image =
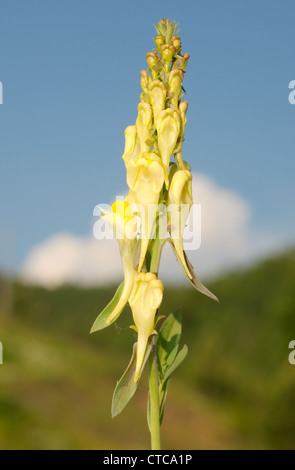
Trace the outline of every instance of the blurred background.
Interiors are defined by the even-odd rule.
[[[128,362],[136,334],[129,329],[131,314],[128,308],[117,323],[101,333],[88,335],[93,321],[112,296],[123,275],[116,240],[96,240],[93,235],[97,204],[108,203],[127,192],[125,168],[121,158],[124,148],[124,129],[136,121],[140,90],[140,71],[147,68],[145,54],[154,48],[155,25],[163,16],[179,23],[182,51],[191,53],[184,82],[189,108],[183,155],[192,166],[194,200],[202,206],[202,241],[200,249],[188,253],[198,276],[217,295],[221,304],[216,304],[190,288],[169,248],[165,249],[159,275],[166,287],[161,313],[165,315],[178,306],[183,306],[183,344],[187,343],[190,352],[170,383],[163,427],[163,447],[167,449],[295,449],[295,365],[289,364],[289,342],[295,339],[295,184],[294,132],[295,108],[289,101],[289,83],[295,79],[294,34],[294,1],[237,1],[151,1],[144,7],[135,1],[55,0],[49,2],[2,0],[0,20],[0,79],[4,97],[0,109],[0,340],[3,346],[3,362],[0,366],[0,449],[149,449],[149,435],[146,424],[147,379],[144,375],[134,398],[122,414],[112,421],[110,411],[112,392]]]

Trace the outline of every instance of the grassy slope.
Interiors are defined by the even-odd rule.
[[[167,289],[161,311],[165,314],[178,305],[183,307],[183,341],[189,345],[189,355],[171,381],[163,427],[163,444],[165,448],[295,448],[295,367],[288,363],[288,344],[295,336],[295,252],[269,260],[246,272],[234,273],[219,279],[210,286],[221,301],[219,305],[198,294],[192,289]],[[0,366],[0,448],[51,449],[110,449],[149,448],[149,437],[145,421],[147,384],[145,375],[133,400],[122,414],[113,421],[110,417],[110,404],[114,386],[127,364],[136,334],[128,328],[131,317],[127,308],[117,325],[92,335],[87,334],[97,313],[103,308],[115,289],[102,290],[94,289],[85,290],[66,287],[51,292],[18,284],[14,286],[14,314],[0,317],[0,336],[4,350],[4,364]]]

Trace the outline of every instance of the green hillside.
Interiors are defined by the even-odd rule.
[[[295,366],[288,362],[289,342],[295,338],[295,251],[268,260],[246,271],[235,272],[220,278],[208,286],[220,299],[219,305],[190,288],[170,288],[165,290],[161,313],[166,314],[181,304],[183,311],[183,342],[189,346],[189,355],[171,380],[162,430],[163,448],[168,449],[295,449]],[[116,380],[120,377],[128,362],[135,336],[128,326],[131,322],[131,314],[128,308],[116,324],[103,331],[89,335],[89,330],[96,316],[112,296],[116,286],[105,289],[78,289],[70,286],[51,291],[18,283],[11,284],[13,303],[9,310],[9,282],[0,282],[1,303],[0,322],[0,339],[3,345],[3,363],[0,367],[0,449],[149,449],[149,435],[146,424],[147,379],[144,375],[135,396],[121,415],[112,420],[110,415],[111,399]]]

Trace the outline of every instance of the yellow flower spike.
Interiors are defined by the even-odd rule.
[[[156,217],[159,195],[164,183],[164,169],[160,158],[155,154],[151,152],[147,152],[142,154],[140,158],[136,161],[130,160],[127,166],[127,183],[130,189],[127,199],[129,204],[134,204],[138,206],[138,210],[140,214],[141,224],[141,249],[138,270],[140,271],[143,265],[149,242],[153,229],[154,222]]]
[[[137,134],[136,127],[135,125],[131,125],[133,126],[128,126],[125,130],[125,144],[124,153],[122,157],[125,163],[126,164],[130,159],[134,160],[138,159],[139,156],[141,152],[139,141]]]
[[[136,128],[141,150],[141,152],[148,152],[150,147],[149,143],[150,137],[150,133],[152,126],[152,120],[153,116],[152,107],[147,103],[141,102],[138,106],[138,116],[136,122]]]
[[[124,278],[124,286],[119,301],[105,323],[111,323],[118,317],[127,303],[133,287],[134,279],[136,272],[133,266],[133,259],[136,242],[137,224],[137,220],[131,213],[129,205],[126,201],[118,200],[112,204],[112,211],[106,211],[102,209],[101,210],[103,214],[101,218],[107,221],[112,227],[119,244],[120,255],[122,262]]]
[[[168,186],[168,175],[170,158],[173,153],[180,133],[181,127],[181,120],[180,116],[178,112],[171,108],[167,108],[159,113],[157,117],[155,122],[158,136],[158,145],[160,152],[164,168],[165,174],[165,182],[167,188]]]
[[[168,80],[168,87],[169,87],[168,91],[170,99],[171,105],[178,109],[178,104],[181,91],[182,87],[183,75],[183,70],[179,70],[175,69],[177,70],[173,70],[169,73]]]
[[[154,332],[155,324],[155,315],[162,301],[164,288],[162,282],[158,280],[156,275],[152,273],[140,273],[135,276],[133,289],[129,299],[129,303],[131,308],[136,330],[138,334],[137,347],[136,367],[135,372],[134,381],[136,384],[139,378],[146,350],[149,336]]]
[[[154,119],[155,119],[160,111],[161,111],[165,108],[165,104],[167,92],[167,88],[165,84],[159,80],[155,80],[150,83],[149,88],[149,94],[150,100],[153,110]]]
[[[178,170],[172,169],[172,175],[171,182],[168,193],[168,223],[171,229],[171,237],[175,249],[189,279],[193,279],[189,270],[185,259],[183,247],[183,233],[190,210],[193,203],[192,194],[192,176],[190,170]]]
[[[138,115],[134,126],[128,126],[125,130],[125,146],[122,158],[125,163],[129,192],[124,201],[118,201],[112,205],[111,210],[103,211],[102,218],[110,223],[118,241],[124,274],[124,282],[121,282],[112,299],[95,320],[91,332],[101,330],[115,322],[129,301],[134,321],[132,327],[136,332],[138,337],[136,343],[133,347],[131,360],[116,387],[112,398],[112,417],[117,416],[125,407],[134,394],[147,360],[149,358],[149,399],[148,420],[151,436],[151,448],[161,450],[160,427],[163,416],[165,403],[167,379],[184,358],[187,352],[186,346],[177,353],[181,324],[180,311],[169,316],[159,331],[159,338],[150,336],[158,333],[155,329],[161,316],[156,313],[162,302],[164,288],[162,282],[157,279],[163,247],[166,242],[171,245],[173,252],[190,283],[200,292],[218,301],[216,297],[198,280],[183,248],[184,229],[192,204],[192,178],[189,165],[182,160],[182,148],[186,123],[187,101],[181,101],[182,81],[190,54],[181,55],[181,44],[175,21],[163,19],[155,26],[157,33],[155,50],[147,54],[148,71],[141,71],[140,102],[138,106]],[[165,354],[167,344],[171,354]],[[173,154],[175,163],[169,163]],[[170,335],[171,331],[177,335]]]

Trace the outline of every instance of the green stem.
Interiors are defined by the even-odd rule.
[[[156,343],[153,338],[153,347],[152,352],[150,356],[149,379],[149,395],[150,417],[151,448],[151,450],[161,450],[160,427],[160,411],[159,388],[157,358]]]
[[[157,354],[156,336],[152,336],[152,349],[149,360],[150,361],[149,366],[149,425],[151,437],[151,450],[161,450],[160,427],[160,408],[159,385],[158,373]],[[165,241],[157,237],[155,240],[153,247],[150,265],[150,272],[154,273],[158,276],[159,265],[162,251]]]
[[[181,150],[178,152],[174,154],[176,155],[174,155],[176,163],[177,163],[178,169],[183,170],[185,170],[186,169],[184,163],[182,159],[182,154]]]
[[[151,260],[150,265],[150,272],[154,273],[158,276],[159,266],[160,261],[163,245],[164,247],[165,240],[161,240],[160,238],[156,238],[153,247]]]

